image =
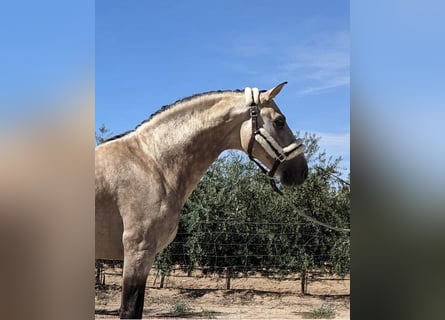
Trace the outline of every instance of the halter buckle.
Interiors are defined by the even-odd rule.
[[[258,114],[258,109],[257,105],[251,105],[250,108],[250,116],[253,118],[257,118]]]
[[[280,161],[280,163],[284,162],[286,159],[287,158],[285,154],[281,153],[277,156],[276,160]]]

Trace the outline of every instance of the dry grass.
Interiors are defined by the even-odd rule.
[[[300,282],[293,277],[288,277],[281,280],[258,277],[232,279],[232,290],[225,290],[225,280],[217,277],[187,277],[179,271],[172,276],[167,278],[163,289],[158,289],[159,281],[153,286],[154,274],[149,277],[145,297],[144,318],[159,319],[163,318],[180,319],[303,319],[309,318],[342,319],[349,319],[350,312],[349,303],[349,280],[328,281],[321,279],[308,283],[308,295],[300,295]],[[96,289],[96,318],[118,318],[118,313],[120,301],[120,284],[122,279],[118,270],[106,270],[117,275],[107,275],[105,288]]]

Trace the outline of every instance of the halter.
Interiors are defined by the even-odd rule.
[[[252,123],[252,134],[248,146],[247,152],[250,160],[252,160],[269,179],[270,184],[275,192],[282,194],[283,193],[279,190],[273,177],[280,164],[287,160],[293,159],[304,152],[306,148],[302,143],[302,139],[297,139],[292,143],[284,148],[263,128],[259,128],[257,119],[260,108],[260,94],[258,88],[251,88],[247,87],[244,92],[247,104],[250,109],[250,116]],[[255,139],[266,152],[270,156],[275,160],[273,166],[269,171],[257,160],[253,157],[252,152]]]

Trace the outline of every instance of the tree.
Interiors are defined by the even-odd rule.
[[[105,124],[103,124],[98,128],[98,132],[95,132],[95,136],[96,144],[98,145],[106,141],[111,135],[112,134],[108,128],[106,128]]]

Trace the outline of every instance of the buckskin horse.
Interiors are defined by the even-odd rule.
[[[95,211],[95,247],[96,259],[124,260],[120,318],[141,318],[143,313],[144,296],[148,274],[157,253],[167,246],[175,237],[180,219],[181,209],[207,169],[220,153],[228,149],[243,150],[272,180],[274,175],[278,175],[283,186],[295,186],[304,182],[308,173],[307,161],[304,156],[305,146],[294,135],[288,126],[285,118],[273,100],[287,82],[284,82],[269,90],[260,91],[256,88],[228,91],[216,91],[199,94],[183,99],[161,109],[133,130],[112,138],[97,146],[95,152]]]

